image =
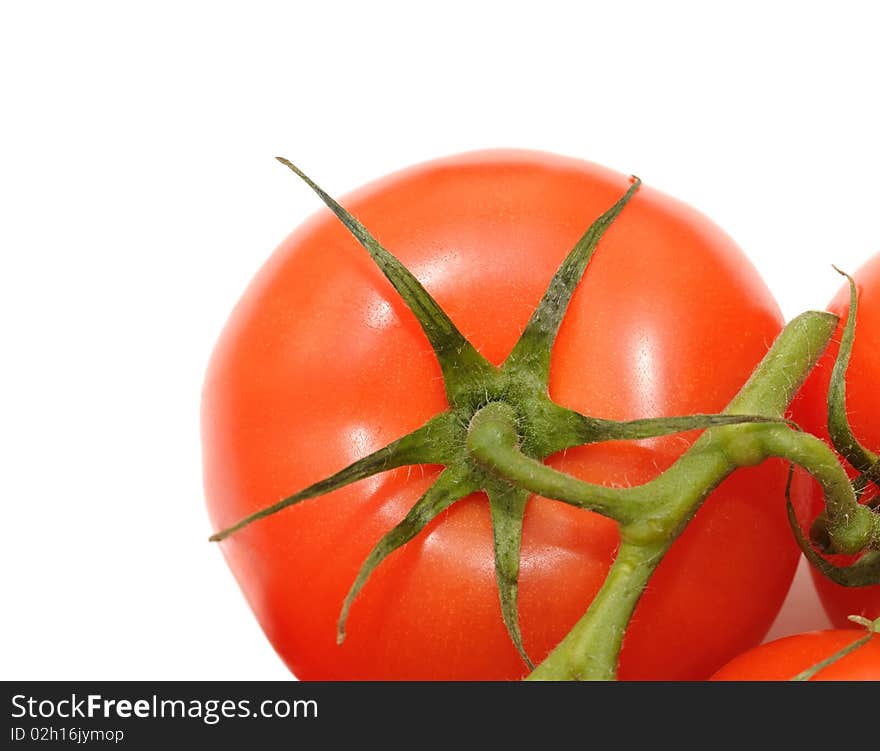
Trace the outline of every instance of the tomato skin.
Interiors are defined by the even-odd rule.
[[[810,632],[782,638],[755,648],[735,658],[712,676],[712,680],[725,681],[786,681],[833,655],[864,636],[865,630],[851,628]],[[876,637],[831,665],[821,670],[809,680],[817,681],[873,681],[880,680],[880,638]]]
[[[212,525],[216,530],[345,466],[417,427],[446,406],[439,368],[418,325],[365,253],[324,209],[283,242],[250,285],[227,323],[211,359],[203,393],[202,427],[205,488]],[[268,638],[291,670],[302,679],[516,679],[527,673],[502,624],[494,578],[490,518],[485,498],[478,494],[460,502],[380,566],[352,607],[345,644],[337,647],[335,624],[345,594],[373,544],[403,516],[436,475],[437,467],[396,470],[307,502],[247,527],[220,544],[226,558]],[[557,402],[588,414],[615,419],[720,411],[738,390],[782,327],[782,317],[768,290],[730,238],[695,210],[644,185],[603,239],[564,322],[553,353],[550,393]],[[499,364],[514,344],[559,263],[590,223],[627,189],[628,177],[590,163],[536,152],[495,151],[461,155],[410,168],[364,187],[342,201],[416,275],[483,355]],[[737,472],[713,494],[658,569],[635,614],[621,657],[621,678],[704,679],[725,660],[762,639],[785,597],[798,557],[784,514],[784,467],[770,463]],[[619,541],[615,525],[603,517],[535,497],[527,509],[523,535],[520,612],[524,643],[534,659],[542,659],[581,616],[604,579]],[[644,483],[673,462],[693,439],[693,435],[582,447],[551,458],[550,464],[587,480],[626,484]]]
[[[845,628],[853,626],[848,619],[848,615],[861,615],[872,620],[880,617],[880,585],[876,585],[858,588],[844,587],[833,582],[814,569],[811,573],[821,601],[833,625],[839,628]]]
[[[854,274],[859,294],[855,339],[846,378],[847,390],[847,413],[853,433],[863,445],[876,453],[880,452],[880,346],[880,254],[876,254]],[[849,307],[850,292],[848,285],[844,285],[827,308],[842,318],[829,348],[805,384],[793,406],[794,418],[805,429],[823,438],[830,443],[827,426],[827,395],[830,377]],[[880,585],[857,588],[848,588],[834,583],[813,568],[812,574],[819,596],[832,623],[839,628],[853,627],[847,619],[848,615],[861,615],[871,619],[880,617]],[[800,478],[794,490],[808,499],[812,519],[822,510],[824,503],[821,490],[806,478]],[[865,499],[876,497],[877,489],[873,487],[866,492]],[[832,557],[839,566],[854,559]]]

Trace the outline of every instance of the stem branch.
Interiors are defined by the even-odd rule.
[[[621,527],[622,544],[606,580],[583,617],[533,673],[531,679],[615,679],[624,632],[641,595],[661,559],[714,488],[737,467],[760,463],[778,447],[767,436],[798,434],[773,422],[710,427],[671,468],[650,482],[629,490],[627,513]],[[782,419],[789,403],[821,355],[833,333],[837,319],[831,314],[810,312],[795,318],[782,332],[742,389],[727,406],[726,414],[753,414]],[[572,479],[573,484],[559,489],[586,493],[585,483]],[[520,467],[516,469],[527,478],[534,476]],[[817,457],[805,454],[801,459],[811,462]],[[637,511],[634,519],[629,516],[632,509]]]
[[[775,429],[766,431],[762,437],[764,447],[768,455],[781,457],[806,469],[821,485],[825,501],[826,528],[835,553],[856,554],[869,547],[880,547],[880,516],[872,512],[869,507],[860,505],[847,475],[833,451],[820,439],[810,434],[796,431]]]
[[[668,543],[648,546],[629,543],[622,544],[606,579],[587,612],[563,640],[531,674],[527,680],[615,680],[617,661],[627,626],[638,601],[649,580],[672,541]]]
[[[473,457],[500,477],[520,488],[602,514],[623,523],[627,523],[638,518],[638,510],[626,497],[632,494],[630,489],[616,489],[584,482],[552,468],[520,451],[514,410],[508,405],[500,402],[493,402],[484,407],[474,415],[468,432],[467,449]]]

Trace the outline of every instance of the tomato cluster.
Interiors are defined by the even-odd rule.
[[[211,358],[203,392],[202,425],[205,487],[212,525],[221,530],[418,428],[448,405],[440,366],[417,320],[376,265],[331,212],[322,210],[284,241],[255,277],[231,316]],[[301,679],[516,679],[529,673],[501,621],[493,556],[493,524],[484,495],[477,492],[452,505],[378,567],[351,609],[345,643],[336,644],[340,605],[377,540],[403,519],[441,471],[431,463],[371,476],[242,528],[221,543],[224,554],[267,636],[292,672]],[[771,293],[734,242],[705,216],[660,192],[643,186],[607,231],[567,311],[551,354],[549,394],[558,405],[603,419],[620,420],[720,412],[744,383],[784,324]],[[629,178],[593,164],[541,153],[504,151],[470,154],[419,165],[370,184],[341,201],[415,276],[482,356],[499,366],[512,350],[560,263],[587,227],[627,189]],[[733,656],[761,642],[787,593],[799,555],[786,514],[786,465],[776,460],[739,470],[716,489],[663,560],[639,602],[624,640],[618,675],[626,679],[705,679]],[[610,519],[536,495],[530,498],[523,519],[519,580],[519,615],[525,649],[538,663],[573,626],[600,589],[620,543],[618,528]],[[550,457],[546,463],[582,480],[609,486],[641,485],[668,467],[695,441],[694,432],[573,447]],[[848,387],[853,429],[867,444],[879,447],[880,350],[869,345],[880,329],[880,259],[858,276],[863,300]],[[853,613],[880,616],[880,587],[847,590],[817,581],[835,623]],[[830,350],[796,405],[802,427],[823,436],[828,372],[835,353]],[[760,660],[781,665],[776,673],[739,672],[740,677],[789,677],[855,632],[798,647],[798,659],[779,658],[782,648],[764,648]],[[793,498],[801,516],[818,513],[821,500],[806,491]],[[843,297],[831,309],[845,315]],[[868,653],[877,669],[877,644]]]

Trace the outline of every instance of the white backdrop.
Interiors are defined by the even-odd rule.
[[[259,265],[283,237],[319,204],[272,158],[277,152],[293,158],[336,195],[408,163],[492,145],[537,148],[585,158],[627,172],[700,208],[734,236],[774,290],[787,316],[825,304],[840,284],[829,263],[852,269],[880,248],[877,5],[837,1],[832,15],[810,2],[662,3],[501,2],[387,3],[99,3],[3,3],[0,10],[0,325],[2,329],[2,518],[3,634],[0,651],[3,678],[286,678],[288,674],[257,627],[217,549],[204,541],[210,530],[202,499],[198,415],[201,380],[210,349],[231,307]],[[807,580],[801,578],[773,633],[825,624]]]

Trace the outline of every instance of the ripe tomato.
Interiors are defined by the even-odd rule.
[[[840,628],[848,626],[846,618],[848,614],[861,615],[868,618],[875,618],[880,617],[880,585],[876,585],[856,588],[840,586],[813,569],[812,574],[819,596],[828,615],[834,625]]]
[[[854,345],[846,376],[847,398],[847,414],[853,434],[862,445],[876,453],[880,451],[880,421],[876,418],[880,411],[880,349],[877,344],[880,331],[880,254],[877,254],[854,275],[859,293]],[[793,406],[795,420],[805,429],[830,441],[827,425],[827,396],[830,376],[838,350],[837,345],[848,313],[850,296],[849,285],[844,285],[828,307],[841,318],[840,327],[829,348],[805,384]],[[814,569],[812,574],[822,602],[833,624],[838,627],[848,627],[847,615],[861,615],[872,619],[880,616],[880,585],[856,588],[844,587],[831,581]],[[801,478],[794,490],[809,499],[813,517],[824,507],[821,490],[811,481]],[[864,500],[876,497],[877,489],[872,486],[866,492]],[[841,565],[852,560],[841,557],[831,558]]]
[[[202,421],[205,489],[215,530],[316,481],[417,427],[447,407],[440,369],[415,319],[365,253],[329,211],[323,209],[285,240],[253,280],[226,325],[210,363],[204,388]],[[490,516],[485,497],[478,493],[459,502],[380,566],[353,605],[344,644],[336,646],[336,621],[344,596],[373,544],[405,514],[439,471],[435,466],[390,471],[254,523],[221,543],[223,552],[267,636],[290,669],[302,679],[514,679],[527,673],[502,623],[494,575]],[[644,186],[604,237],[572,302],[553,351],[550,392],[558,404],[612,420],[719,411],[738,390],[782,327],[781,314],[764,284],[730,238],[694,209]],[[542,153],[499,151],[461,155],[413,167],[366,186],[342,201],[416,275],[485,358],[500,364],[514,344],[556,268],[587,227],[629,187],[629,178],[596,165]],[[704,678],[733,654],[761,641],[787,592],[798,556],[784,513],[785,468],[774,463],[737,472],[714,493],[662,563],[636,612],[621,655],[621,678]],[[608,518],[535,497],[525,512],[519,604],[524,644],[534,660],[541,660],[581,616],[603,581],[620,538]],[[570,449],[549,462],[585,480],[621,484],[646,482],[674,461],[694,438],[680,435],[627,444],[613,443]]]
[[[848,629],[818,631],[790,636],[757,647],[737,657],[715,673],[711,680],[738,681],[790,680],[802,672],[830,657],[865,636],[864,630]],[[821,681],[848,680],[880,680],[880,639],[876,635],[872,639],[832,664],[822,669],[809,680]]]

